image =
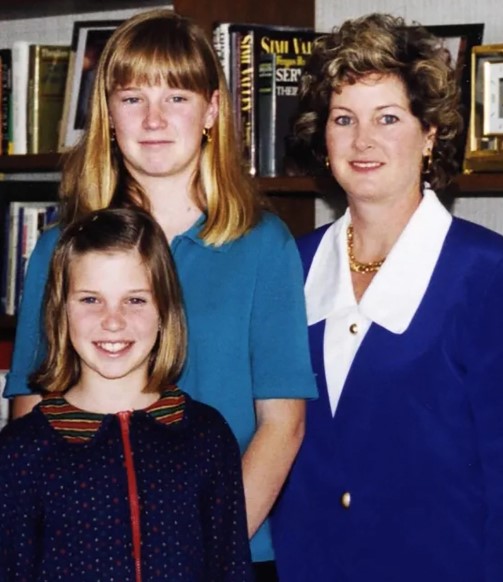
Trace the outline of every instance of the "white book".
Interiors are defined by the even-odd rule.
[[[231,78],[231,56],[230,33],[229,28],[232,23],[228,22],[217,22],[213,28],[212,37],[213,45],[223,70],[227,83],[230,88]]]
[[[0,370],[0,430],[8,423],[9,417],[9,399],[5,398],[2,396],[5,385],[7,370]]]
[[[12,52],[12,99],[13,109],[12,113],[13,133],[13,148],[14,154],[27,154],[27,119],[28,97],[29,61],[29,48],[30,42],[20,40],[13,43]]]

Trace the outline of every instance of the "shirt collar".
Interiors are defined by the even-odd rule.
[[[84,443],[92,440],[101,426],[106,417],[114,416],[110,414],[94,413],[77,408],[66,400],[63,392],[55,392],[44,395],[38,407],[47,419],[50,425],[66,440],[73,443]],[[147,416],[164,425],[172,425],[180,422],[184,416],[186,396],[178,387],[173,385],[163,392],[158,400],[142,410]]]
[[[422,200],[387,257],[385,262],[362,297],[358,309],[367,318],[394,333],[404,333],[415,314],[425,293],[453,218],[440,202],[432,190],[425,189]],[[356,307],[356,302],[352,288],[346,246],[346,230],[350,220],[349,208],[343,216],[327,230],[318,248],[308,275],[305,287],[308,319],[310,325],[322,320],[347,307]]]
[[[207,220],[207,215],[203,212],[192,226],[191,226],[184,232],[174,237],[171,244],[172,249],[176,246],[177,242],[183,238],[188,239],[205,249],[218,252],[227,252],[232,242],[217,246],[208,244],[201,238],[200,234]]]

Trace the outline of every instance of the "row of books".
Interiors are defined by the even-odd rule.
[[[37,240],[46,227],[56,221],[57,215],[57,203],[48,201],[33,202],[21,201],[11,201],[5,208],[2,223],[6,226],[3,230],[4,236],[2,243],[2,267],[0,285],[0,312],[7,315],[16,315],[22,293],[27,264]]]
[[[251,175],[268,176],[287,175],[292,172],[287,160],[285,144],[298,103],[298,84],[302,70],[311,52],[317,33],[311,29],[280,26],[222,22],[213,27],[213,42],[226,76],[233,100],[237,129],[245,161]]]
[[[70,48],[66,46],[33,44],[20,40],[14,43],[12,49],[6,48],[0,50],[0,69],[1,81],[0,85],[1,155],[18,154],[31,154],[56,151],[59,137],[59,125],[62,111]]]
[[[93,82],[98,59],[106,41],[121,21],[115,20],[99,21],[80,21],[74,23],[71,45],[36,44],[23,40],[14,41],[12,48],[0,48],[0,155],[45,153],[63,151],[76,143],[85,125],[90,92]]]

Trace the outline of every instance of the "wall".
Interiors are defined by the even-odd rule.
[[[355,18],[374,11],[391,13],[405,18],[408,23],[416,22],[427,25],[442,24],[485,23],[483,44],[503,43],[503,13],[500,0],[457,0],[457,2],[450,2],[435,0],[425,0],[413,2],[409,0],[354,0],[343,2],[331,0],[316,0],[315,11],[315,28],[320,31],[327,31],[347,18]],[[486,198],[476,197],[457,199],[454,204],[453,211],[456,215],[478,222],[503,234],[503,192],[501,197]],[[334,215],[330,207],[322,201],[317,201],[316,210],[316,223],[320,225],[332,220]]]
[[[11,47],[14,40],[27,40],[34,43],[59,44],[71,44],[73,26],[73,22],[77,20],[116,20],[125,19],[137,12],[142,11],[141,7],[136,9],[126,9],[103,12],[83,13],[84,14],[17,19],[10,21],[5,21],[1,22],[1,39],[0,43],[2,47]],[[160,0],[159,5],[172,7],[172,2],[163,2]]]

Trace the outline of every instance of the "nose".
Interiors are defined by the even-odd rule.
[[[120,306],[118,307],[112,307],[108,306],[104,309],[103,316],[101,322],[101,326],[104,330],[111,331],[119,331],[125,328],[126,322],[125,316]]]
[[[144,122],[144,127],[148,129],[154,129],[161,128],[165,127],[167,122],[165,113],[161,105],[154,103],[150,103],[147,108],[145,115]]]
[[[354,146],[358,151],[362,152],[372,147],[373,143],[373,139],[372,128],[367,124],[358,123],[355,129],[354,142]]]

